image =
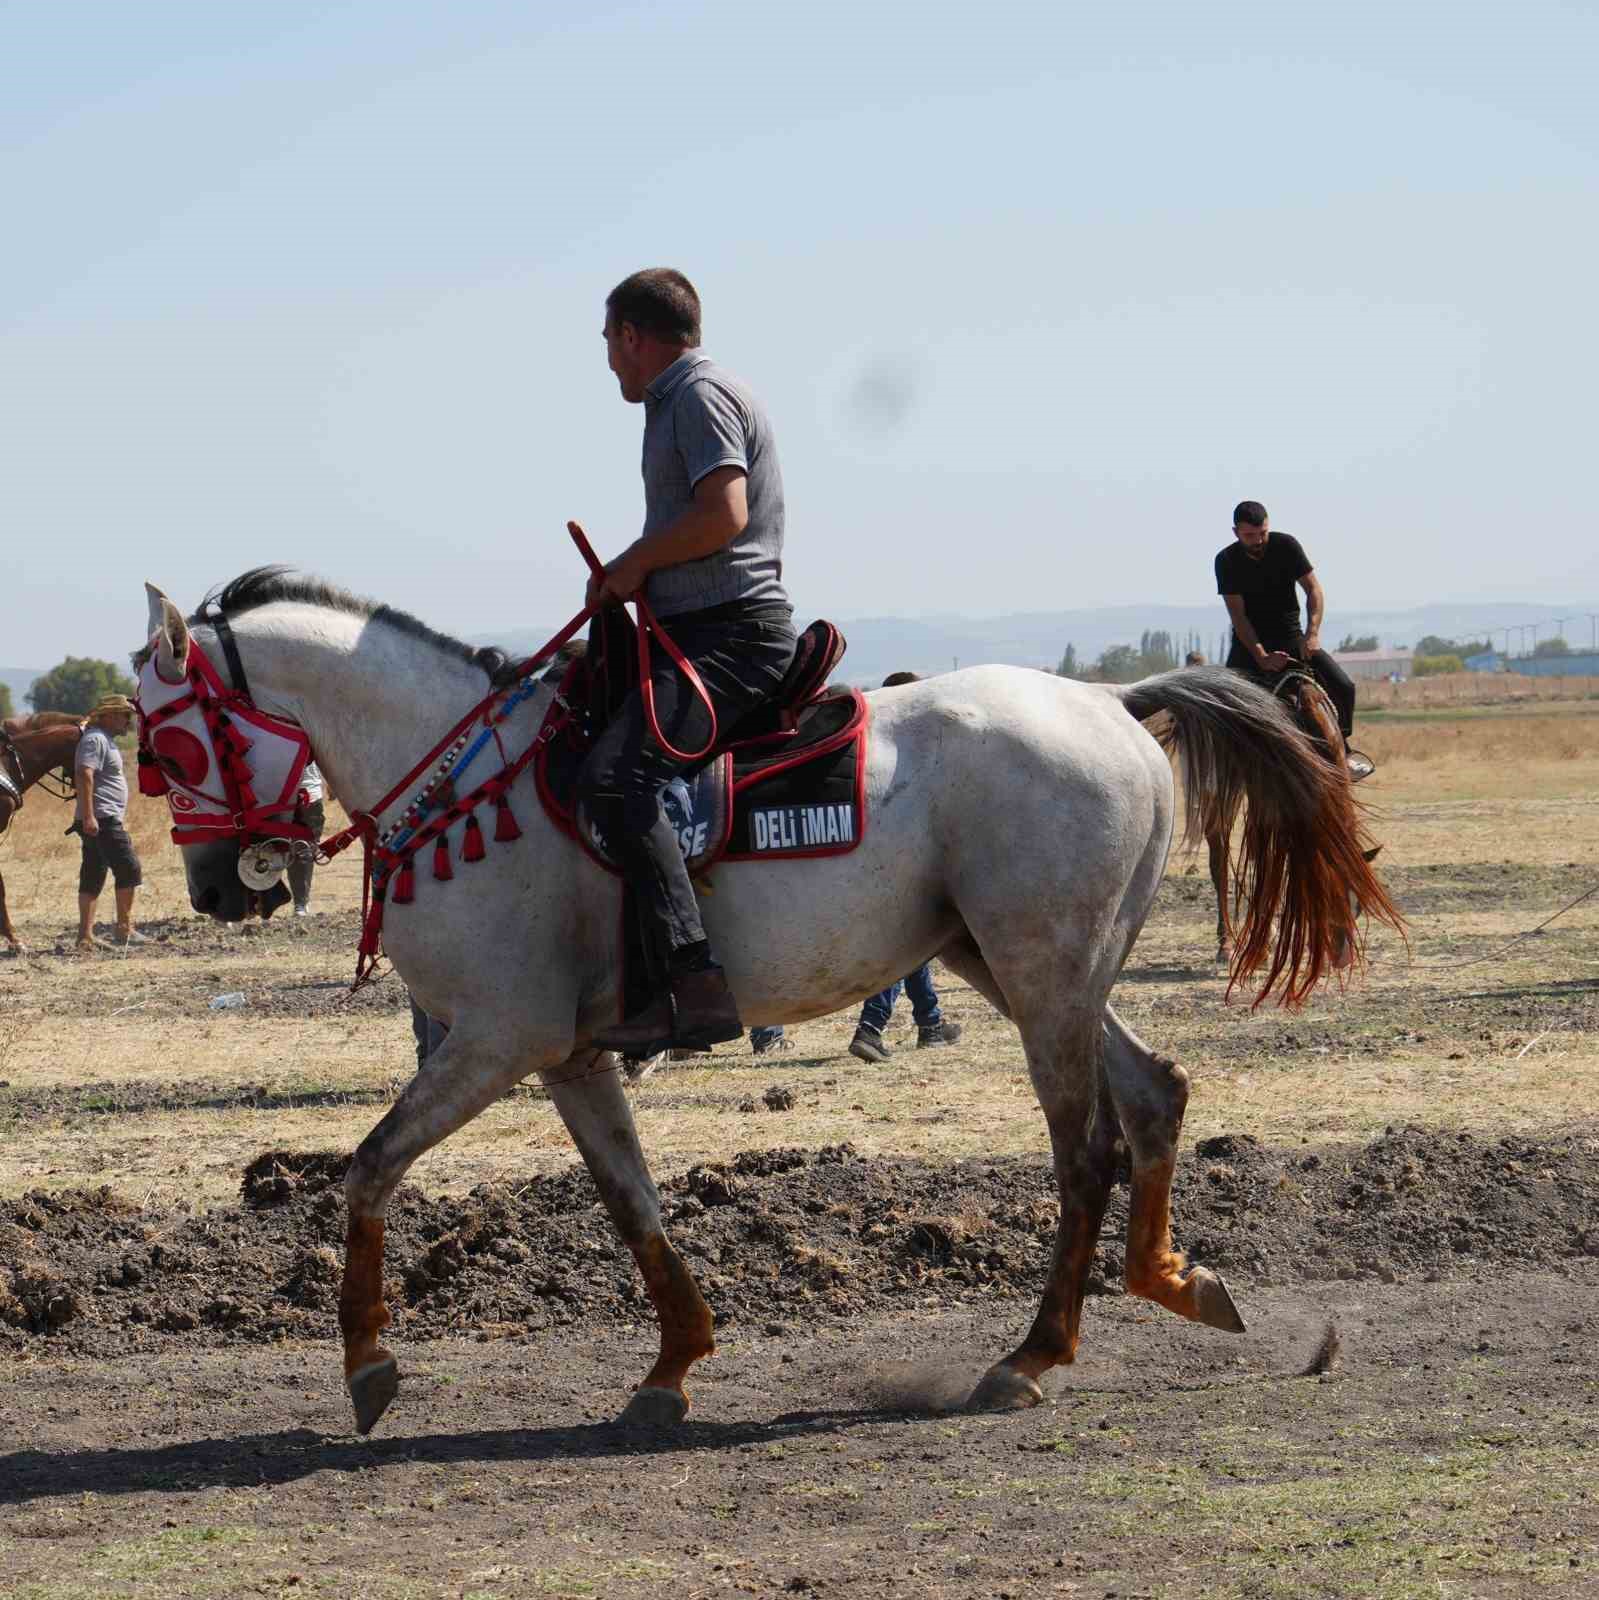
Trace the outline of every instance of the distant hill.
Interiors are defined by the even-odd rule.
[[[0,668],[0,682],[4,682],[10,689],[13,703],[18,714],[25,713],[30,709],[24,697],[31,684],[47,669]]]
[[[1166,630],[1180,643],[1195,633],[1207,658],[1216,654],[1226,634],[1226,616],[1219,600],[1202,606],[1130,606],[1028,613],[982,618],[952,616],[836,618],[849,640],[849,650],[836,677],[848,682],[874,685],[890,672],[903,669],[929,674],[992,661],[1054,668],[1068,643],[1075,644],[1079,661],[1090,662],[1112,644],[1137,644],[1143,630]],[[1505,628],[1568,617],[1566,635],[1574,646],[1589,643],[1589,613],[1599,613],[1599,604],[1533,605],[1507,602],[1495,604],[1441,604],[1406,610],[1333,610],[1323,624],[1324,643],[1333,647],[1345,635],[1376,634],[1383,646],[1407,645],[1428,634],[1454,638],[1481,637]],[[475,643],[496,643],[513,652],[531,653],[556,630],[548,628],[517,628],[476,638]]]

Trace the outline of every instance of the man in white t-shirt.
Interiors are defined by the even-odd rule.
[[[310,829],[314,840],[319,841],[323,834],[325,823],[324,799],[325,785],[317,764],[313,761],[307,763],[302,775],[295,820]],[[295,852],[287,871],[288,883],[293,895],[295,917],[302,917],[310,915],[310,896],[315,858]]]

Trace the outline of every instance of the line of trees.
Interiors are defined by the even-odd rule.
[[[1093,663],[1082,663],[1072,642],[1067,644],[1056,671],[1057,675],[1088,682],[1127,683],[1175,668],[1187,653],[1201,649],[1200,635],[1192,632],[1179,643],[1169,630],[1144,630],[1136,648],[1129,644],[1116,644],[1105,649]]]

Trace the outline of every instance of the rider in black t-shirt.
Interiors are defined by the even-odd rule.
[[[1232,621],[1233,641],[1226,665],[1268,682],[1295,661],[1307,664],[1335,704],[1345,742],[1351,737],[1356,693],[1354,683],[1319,642],[1325,596],[1310,562],[1297,538],[1270,528],[1266,509],[1258,502],[1244,501],[1235,508],[1233,523],[1236,540],[1215,557],[1216,580]],[[1309,624],[1302,630],[1296,585],[1305,590]]]

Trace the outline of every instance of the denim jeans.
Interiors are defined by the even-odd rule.
[[[886,1026],[902,989],[910,996],[915,1023],[921,1028],[938,1027],[942,1021],[941,1009],[933,984],[929,962],[865,1002],[860,1015],[860,1024],[880,1034]]]
[[[670,778],[699,764],[674,758],[651,737],[639,692],[630,695],[585,758],[578,780],[578,796],[587,814],[616,855],[636,896],[646,959],[653,979],[660,984],[671,970],[672,953],[705,941],[704,929],[677,835],[662,810],[661,795]],[[725,731],[777,693],[794,655],[796,636],[788,609],[765,606],[728,616],[729,607],[664,619],[664,626],[683,655],[693,663],[714,706],[718,729]],[[666,652],[657,646],[651,658],[657,720],[666,738],[679,749],[697,750],[711,729],[703,704]]]

